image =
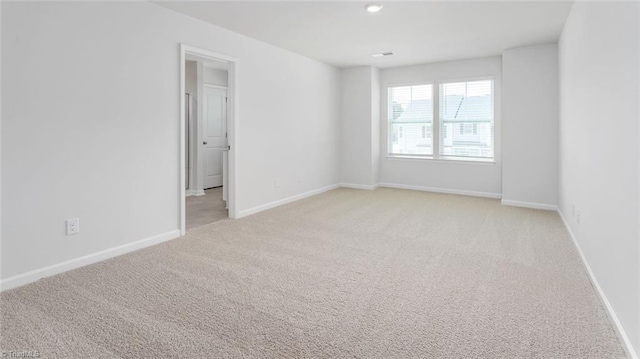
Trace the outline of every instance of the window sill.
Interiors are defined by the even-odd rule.
[[[466,158],[464,157],[441,157],[437,159],[430,156],[422,156],[400,155],[395,155],[389,154],[385,157],[390,160],[398,160],[421,161],[439,163],[467,164],[492,165],[496,165],[495,159]]]

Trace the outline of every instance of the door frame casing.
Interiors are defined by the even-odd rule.
[[[238,218],[238,212],[236,204],[237,182],[236,170],[237,166],[236,160],[238,131],[238,93],[237,89],[238,69],[238,60],[232,57],[181,43],[180,48],[180,122],[179,152],[180,154],[179,165],[179,171],[180,175],[179,182],[179,222],[181,235],[186,235],[186,199],[185,182],[186,178],[185,167],[185,133],[186,129],[185,106],[185,94],[186,84],[185,67],[186,55],[189,54],[219,62],[224,62],[228,64],[228,78],[227,95],[228,99],[227,112],[227,142],[230,148],[228,155],[228,172],[227,176],[228,182],[228,212],[230,218]]]

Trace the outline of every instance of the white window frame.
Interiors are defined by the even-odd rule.
[[[392,157],[401,158],[405,157],[418,158],[432,158],[434,155],[406,154],[395,154],[391,152],[391,144],[390,137],[392,133],[392,123],[389,119],[389,89],[398,87],[402,87],[425,86],[430,85],[432,88],[432,96],[434,99],[433,106],[435,106],[436,87],[438,83],[434,82],[417,82],[415,83],[390,85],[385,88],[386,94],[386,110],[385,108],[387,127],[387,147],[386,151],[387,153],[387,157]],[[435,116],[432,119],[432,133],[435,134]],[[432,152],[435,154],[435,137],[432,141]],[[431,110],[435,113],[435,107]],[[402,138],[400,135],[400,130],[399,133],[398,138]]]
[[[434,81],[389,84],[385,88],[386,96],[387,100],[385,112],[387,115],[387,130],[386,139],[387,143],[386,156],[388,158],[424,160],[428,161],[447,162],[476,162],[494,164],[496,163],[496,134],[498,127],[496,123],[496,110],[495,76],[483,76],[481,77],[472,77],[449,79],[445,79]],[[440,90],[441,84],[460,82],[486,81],[490,80],[492,85],[493,119],[493,136],[492,147],[493,158],[469,157],[445,156],[440,156]],[[398,87],[415,86],[420,86],[423,85],[432,85],[433,105],[432,140],[433,150],[433,155],[395,154],[390,152],[390,142],[391,128],[392,124],[388,117],[389,109],[389,89]]]

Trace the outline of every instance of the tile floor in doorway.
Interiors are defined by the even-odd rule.
[[[200,196],[190,196],[186,198],[186,228],[187,230],[198,227],[228,218],[228,212],[225,207],[225,203],[222,199],[222,191],[223,187],[218,187],[205,190],[206,195]]]

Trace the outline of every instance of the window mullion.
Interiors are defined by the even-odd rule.
[[[439,108],[439,82],[434,82],[432,87],[433,101],[433,121],[432,125],[433,131],[432,130],[433,156],[434,159],[438,159],[440,155],[440,149],[439,151],[440,143],[440,131]]]

